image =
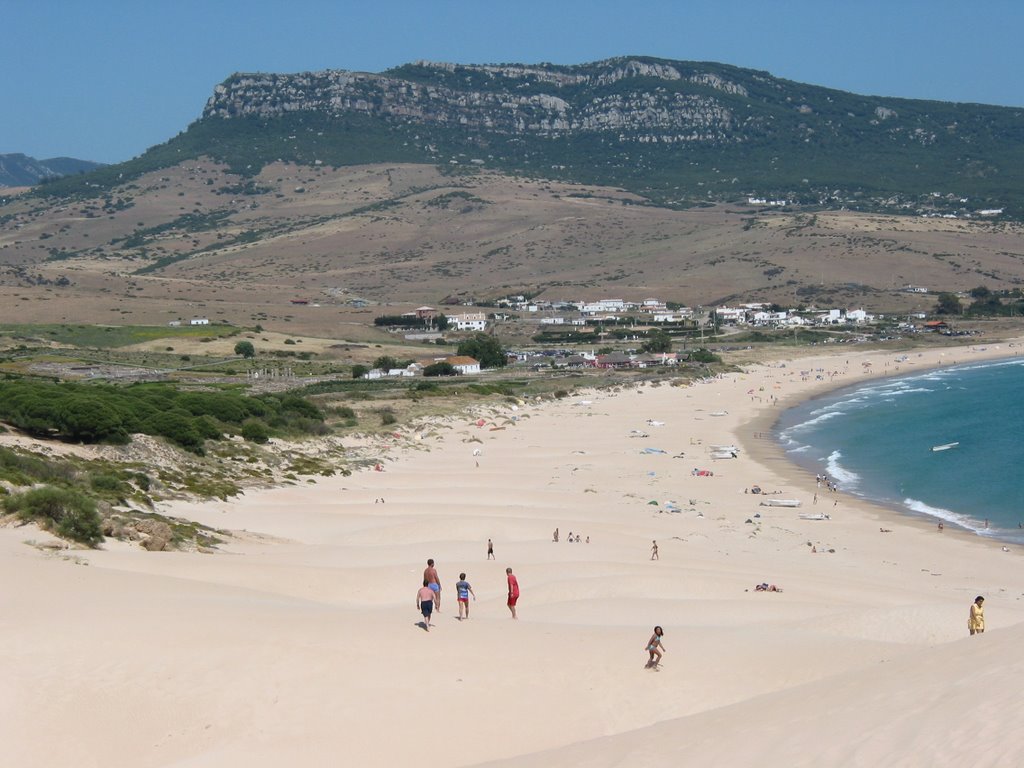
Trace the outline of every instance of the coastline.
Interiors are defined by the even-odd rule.
[[[813,400],[827,397],[841,390],[859,386],[866,382],[917,375],[933,370],[976,362],[991,362],[1019,357],[1024,346],[1024,338],[1010,339],[979,349],[974,346],[934,348],[921,355],[910,370],[890,370],[884,366],[879,370],[874,363],[888,356],[898,357],[906,354],[868,352],[861,361],[871,360],[870,370],[861,369],[860,375],[855,374],[849,379],[833,380],[820,387],[814,387],[809,391],[788,393],[775,406],[762,409],[753,416],[738,436],[740,443],[757,462],[782,467],[780,474],[806,494],[814,495],[818,489],[806,468],[791,459],[778,439],[778,423],[786,412]],[[840,493],[837,498],[856,505],[864,513],[873,515],[885,524],[899,522],[925,530],[935,530],[939,520],[909,511],[895,502],[889,503],[861,496]],[[1019,546],[1019,541],[992,536],[981,536],[977,532],[945,520],[945,534],[964,537],[968,540],[985,543],[1001,550],[1004,545]],[[962,352],[973,357],[951,361],[942,359],[953,352]],[[833,357],[814,357],[785,362],[800,363],[806,360],[816,363],[837,358]]]
[[[890,353],[846,351],[757,366],[682,386],[666,382],[579,392],[558,401],[491,404],[400,430],[378,470],[253,491],[230,501],[172,502],[160,510],[234,533],[219,554],[146,552],[126,543],[50,554],[25,545],[28,528],[0,529],[0,579],[20,587],[0,595],[1,628],[8,641],[0,668],[20,706],[3,709],[0,734],[18,766],[80,764],[83,753],[103,767],[335,765],[340,754],[362,765],[590,766],[796,765],[999,765],[1024,758],[1024,740],[1011,725],[1024,672],[1016,650],[1024,639],[1019,547],[1007,554],[991,540],[934,526],[844,495],[830,520],[804,520],[815,485],[773,440],[757,439],[789,404],[885,374]],[[427,556],[438,560],[444,606],[426,633],[413,602]],[[808,502],[801,510],[763,506],[743,489],[756,483]],[[967,638],[966,610],[976,594],[988,596],[989,634]],[[644,669],[643,644],[655,624],[665,627],[666,656],[659,670]],[[456,621],[453,584],[462,571],[476,590],[469,621]],[[505,567],[513,567],[522,589],[517,621],[506,608]],[[948,349],[915,357],[913,372],[944,362]],[[710,446],[735,442],[739,458],[714,461]],[[828,381],[798,374],[817,367],[847,370]],[[978,744],[978,728],[996,728],[1002,736]],[[778,404],[755,401],[762,385]],[[962,353],[993,358],[1008,348]],[[498,560],[485,559],[487,540],[493,539]]]

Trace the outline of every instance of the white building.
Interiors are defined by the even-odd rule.
[[[189,320],[189,324],[192,326],[202,326],[209,325],[210,323],[209,319],[205,317],[195,317]]]
[[[487,321],[485,313],[465,313],[457,315],[448,316],[449,326],[457,331],[472,331],[477,332],[486,330]]]

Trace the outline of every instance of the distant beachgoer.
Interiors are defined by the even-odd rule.
[[[513,574],[511,567],[506,568],[508,592],[507,604],[513,619],[517,619],[516,606],[520,593],[517,579]]]
[[[585,543],[589,544],[590,543],[590,539],[589,534],[586,538]]]
[[[656,626],[646,648],[649,653],[649,659],[647,664],[647,668],[657,668],[659,664],[663,654],[666,650],[662,642],[664,632],[661,626]]]
[[[940,521],[938,524],[938,531],[941,532],[944,530],[944,523]]]
[[[493,548],[493,544],[491,539],[488,539],[487,550],[487,560],[491,560],[495,559]]]
[[[984,606],[984,597],[979,595],[971,605],[969,614],[968,627],[970,635],[981,634],[985,632]]]
[[[471,586],[466,580],[466,573],[460,573],[459,580],[456,584],[459,618],[460,622],[464,618],[469,619],[469,596],[472,595],[474,602],[476,598]],[[465,611],[465,616],[462,615]]]
[[[656,540],[652,540],[651,556],[650,560],[656,560],[660,559],[659,557],[658,546]]]
[[[559,540],[559,529],[556,527],[553,534],[553,542],[558,542]]]
[[[441,609],[440,601],[441,595],[441,589],[440,580],[436,569],[434,565],[434,561],[432,558],[427,560],[427,566],[424,571],[423,577],[430,589],[433,590],[435,598],[435,607],[439,613]]]
[[[424,620],[423,622],[425,630],[429,632],[431,621],[430,621],[434,604],[434,591],[429,587],[429,583],[425,578],[422,587],[418,590],[416,598],[417,606],[420,610]]]

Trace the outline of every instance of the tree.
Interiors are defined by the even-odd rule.
[[[384,355],[376,359],[373,364],[374,368],[387,371],[399,367],[398,361],[393,356]]]
[[[641,350],[646,353],[666,353],[671,351],[672,343],[670,335],[665,331],[659,329],[649,334],[647,340],[641,345]]]
[[[449,321],[448,317],[444,314],[438,314],[435,319],[436,328],[440,331],[446,331],[449,327]]]
[[[955,294],[948,292],[941,292],[938,296],[935,308],[935,313],[939,315],[957,315],[961,314],[962,308],[961,302]]]
[[[235,354],[248,359],[255,357],[255,349],[252,343],[248,341],[240,341],[235,344],[234,349]]]
[[[361,364],[353,365],[351,374],[353,379],[359,379],[363,377],[370,369],[366,366]]]
[[[480,362],[481,368],[489,368],[504,367],[507,363],[506,355],[498,339],[485,333],[478,333],[460,343],[457,349],[458,356],[469,356]]]
[[[453,365],[445,361],[440,361],[427,366],[423,370],[423,376],[427,377],[446,376],[454,376],[459,374]]]

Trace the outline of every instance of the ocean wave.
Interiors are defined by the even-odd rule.
[[[860,476],[854,472],[844,468],[839,462],[842,457],[842,453],[837,450],[830,453],[826,460],[826,466],[829,477],[836,481],[841,490],[847,491],[858,484],[860,480]]]
[[[790,427],[785,430],[784,434],[786,434],[811,428],[830,419],[846,415],[845,411],[837,410],[833,410],[820,413],[821,414],[806,421],[801,422]]]
[[[944,508],[931,506],[925,502],[911,498],[905,498],[902,503],[906,508],[913,512],[953,523],[959,526],[979,533],[985,531],[984,524],[968,516]]]

